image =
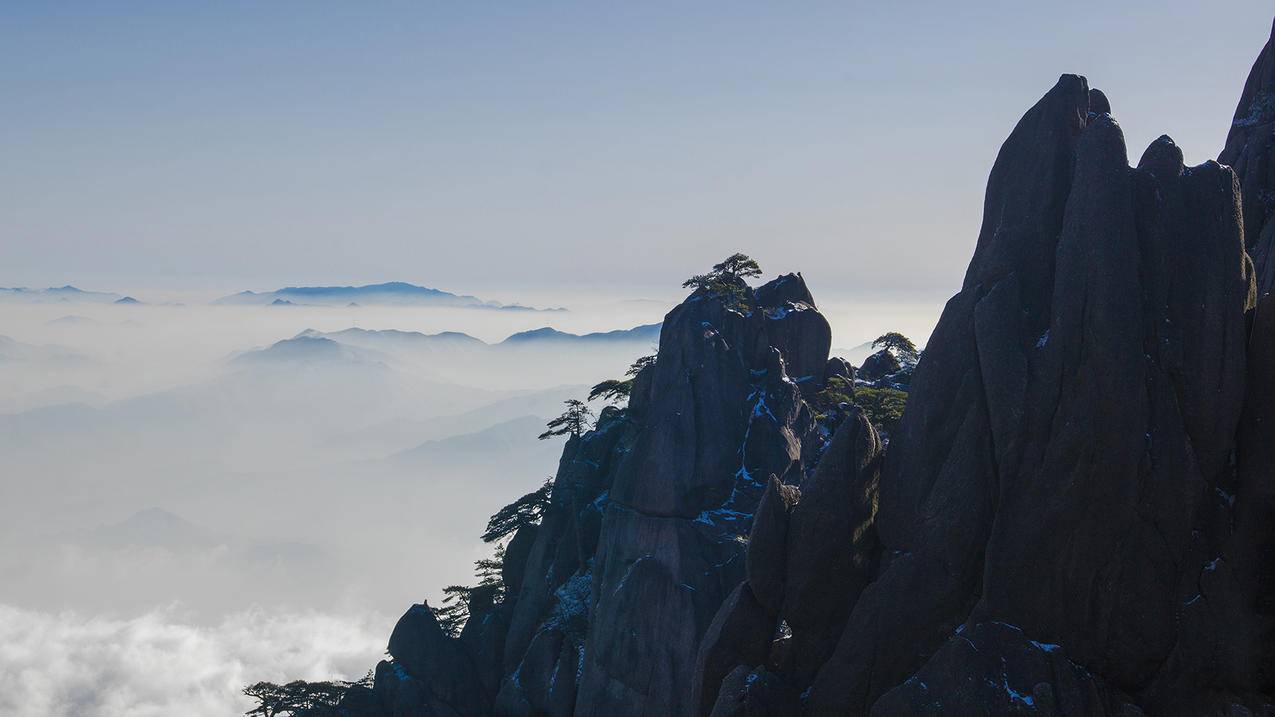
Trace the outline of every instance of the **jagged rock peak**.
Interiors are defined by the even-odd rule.
[[[1111,114],[1111,107],[1108,98],[1102,91],[1096,88],[1090,88],[1088,95],[1089,105],[1088,113],[1092,115]]]
[[[1129,168],[1123,132],[1110,114],[1093,112],[1075,123],[1083,80],[1065,78],[1026,114],[1003,147],[989,180],[983,232],[963,290],[949,302],[914,376],[909,404],[887,454],[876,526],[883,543],[882,570],[855,604],[836,650],[815,678],[807,706],[817,714],[907,714],[932,712],[936,703],[960,712],[975,705],[1050,703],[1077,715],[1141,708],[1150,713],[1210,713],[1234,704],[1257,711],[1267,698],[1250,668],[1264,659],[1247,635],[1255,623],[1253,565],[1233,556],[1250,555],[1253,538],[1232,532],[1230,516],[1240,503],[1216,502],[1236,481],[1231,455],[1244,399],[1246,321],[1251,279],[1246,276],[1237,184],[1231,170],[1211,162],[1183,171],[1180,150],[1166,137],[1151,144],[1138,171]],[[1208,578],[1229,563],[1245,577],[1229,584]],[[1202,575],[1212,607],[1198,607]],[[1106,105],[1086,92],[1086,104]]]
[[[1275,131],[1275,23],[1271,37],[1260,52],[1249,74],[1237,105],[1224,147],[1218,157],[1218,162],[1235,168],[1243,194],[1243,215],[1246,244],[1254,266],[1258,296],[1275,291],[1275,224],[1270,221],[1275,208],[1275,176],[1270,172],[1272,135]]]
[[[1183,152],[1168,135],[1161,135],[1148,146],[1138,163],[1137,169],[1147,171],[1159,177],[1168,177],[1181,175],[1184,169]]]

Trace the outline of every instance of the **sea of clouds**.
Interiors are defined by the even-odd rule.
[[[679,292],[664,299],[634,301],[612,296],[523,299],[542,306],[570,305],[569,312],[513,312],[412,307],[210,306],[206,298],[171,301],[138,290],[139,305],[0,303],[0,576],[0,715],[55,717],[240,715],[253,704],[241,692],[251,682],[360,678],[380,660],[396,616],[424,598],[436,603],[443,586],[473,581],[473,562],[492,553],[478,538],[492,512],[537,487],[555,468],[561,444],[535,438],[567,397],[584,396],[592,383],[621,376],[631,361],[656,349],[653,339],[583,346],[557,344],[453,353],[371,342],[268,351],[305,330],[332,335],[347,329],[466,332],[494,345],[512,333],[547,326],[576,333],[622,329],[659,322]],[[820,305],[834,325],[834,345],[856,362],[866,353],[864,341],[893,328],[923,337],[939,307],[827,302]]]
[[[383,654],[392,620],[372,614],[283,613],[252,609],[232,613],[211,624],[198,624],[176,606],[159,607],[136,617],[117,618],[72,611],[48,613],[0,605],[0,700],[0,714],[16,717],[72,715],[79,717],[224,717],[245,712],[254,703],[242,695],[243,686],[260,680],[281,681],[296,679],[359,679]]]

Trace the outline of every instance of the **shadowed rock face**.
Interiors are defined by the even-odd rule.
[[[769,610],[758,602],[744,581],[746,539],[767,483],[790,498],[819,455],[835,463],[845,451],[818,426],[802,395],[823,388],[826,370],[846,372],[849,365],[829,361],[830,331],[800,275],[785,275],[753,291],[739,282],[744,302],[699,290],[666,316],[657,361],[637,374],[627,409],[604,409],[594,430],[566,442],[548,508],[540,525],[522,528],[508,544],[502,576],[509,593],[502,602],[476,589],[470,599],[471,618],[458,638],[447,638],[426,608],[415,605],[401,621],[391,645],[392,659],[379,666],[372,695],[382,713],[350,703],[351,714],[654,715],[692,713],[692,685],[700,643],[707,633],[722,650],[710,670],[715,674],[770,652],[777,606],[785,591],[783,570],[772,580]],[[791,551],[781,531],[776,544],[780,554]],[[710,708],[719,691],[716,683],[705,698]],[[868,425],[867,445],[880,448]]]
[[[800,712],[799,696],[835,648],[855,599],[876,573],[881,552],[874,525],[882,443],[864,414],[854,410],[841,424],[813,474],[804,480],[799,491],[772,478],[758,509],[747,551],[748,578],[722,606],[700,647],[693,691],[697,714],[732,715],[756,714],[759,699],[774,714]],[[748,677],[743,685],[737,684],[741,668]]]
[[[1136,170],[1128,167],[1122,131],[1081,77],[1065,76],[1021,121],[1000,153],[989,182],[983,231],[962,292],[950,301],[916,372],[909,404],[886,461],[877,520],[886,552],[881,573],[857,601],[834,654],[816,678],[807,706],[815,714],[913,714],[926,704],[1027,706],[1035,690],[1064,714],[1100,714],[1128,701],[1165,715],[1188,704],[1203,714],[1236,703],[1257,709],[1265,700],[1254,668],[1262,655],[1248,631],[1259,624],[1253,588],[1223,573],[1238,566],[1228,551],[1245,551],[1231,525],[1242,508],[1232,454],[1245,400],[1247,321],[1252,285],[1246,266],[1238,182],[1230,169],[1211,162],[1186,169],[1173,142],[1163,136],[1148,149]],[[1055,669],[1059,654],[1083,670],[1076,674]],[[1035,644],[1050,645],[1045,656],[1032,657]],[[1005,674],[1001,658],[1017,667]]]
[[[800,481],[808,461],[802,452],[816,426],[787,367],[800,366],[802,384],[822,385],[830,334],[799,276],[788,275],[758,289],[751,310],[733,310],[705,292],[698,292],[666,316],[646,409],[634,435],[633,446],[617,472],[595,559],[593,594],[597,596],[576,706],[580,714],[685,714],[691,711],[691,683],[699,643],[726,596],[744,578],[744,539],[770,474],[790,483]]]
[[[1248,249],[1255,267],[1258,294],[1266,294],[1275,290],[1275,227],[1270,220],[1275,210],[1275,167],[1272,163],[1271,137],[1275,134],[1275,47],[1275,25],[1271,38],[1261,51],[1245,83],[1224,148],[1217,161],[1234,168],[1239,178],[1243,195],[1243,212]]]

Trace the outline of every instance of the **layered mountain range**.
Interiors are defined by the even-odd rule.
[[[422,306],[491,309],[509,311],[565,311],[561,308],[538,309],[517,304],[506,304],[403,282],[388,282],[378,284],[355,286],[320,286],[288,287],[266,292],[244,291],[217,299],[212,303],[222,305],[307,305],[330,306],[365,305],[396,306]]]
[[[978,244],[959,292],[949,301],[909,381],[907,409],[887,445],[858,406],[821,404],[830,387],[853,376],[846,362],[829,357],[830,329],[800,275],[784,275],[753,290],[737,277],[698,289],[664,318],[656,358],[634,376],[628,406],[605,408],[594,428],[567,441],[542,521],[519,528],[505,548],[502,587],[478,587],[469,596],[469,620],[455,637],[445,632],[427,605],[412,606],[397,623],[371,687],[353,686],[337,709],[355,716],[588,715],[1258,715],[1275,713],[1275,298],[1275,177],[1270,161],[1275,122],[1275,36],[1253,66],[1220,160],[1188,168],[1170,137],[1153,141],[1133,167],[1109,100],[1083,77],[1066,74],[1020,119],[991,168]]]

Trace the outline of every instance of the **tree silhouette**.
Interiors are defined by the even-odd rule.
[[[656,362],[657,356],[655,353],[637,358],[626,371],[626,376],[634,377],[644,369]]]
[[[444,598],[442,606],[430,608],[444,633],[454,637],[458,636],[469,617],[469,601],[473,588],[468,586],[452,585],[443,589]]]
[[[243,694],[258,701],[258,705],[244,714],[248,717],[326,717],[337,717],[336,707],[344,694],[352,687],[370,688],[374,677],[370,671],[363,679],[353,682],[335,680],[310,682],[298,680],[281,685],[263,681],[244,687]]]
[[[577,399],[570,399],[564,402],[567,407],[563,414],[547,423],[547,430],[538,436],[541,441],[555,436],[566,435],[577,437],[589,429],[589,420],[594,415],[584,402]]]
[[[762,273],[759,264],[751,258],[741,253],[735,253],[713,267],[707,274],[695,275],[683,282],[683,287],[703,290],[724,300],[729,308],[738,308],[746,304],[748,291],[745,279],[758,276]]]
[[[641,370],[655,363],[656,357],[654,354],[640,357],[634,361],[626,372],[627,379],[608,379],[593,386],[588,397],[590,401],[602,399],[615,404],[628,400],[631,394],[635,378]]]
[[[547,478],[540,488],[523,496],[512,503],[505,506],[490,517],[486,530],[481,537],[484,542],[491,543],[496,542],[514,533],[525,526],[539,523],[550,503],[550,495],[553,485],[552,478]]]
[[[878,348],[879,347],[894,350],[903,356],[916,358],[918,354],[918,350],[912,341],[900,333],[896,332],[889,332],[879,337],[872,342],[872,348]]]
[[[479,588],[493,588],[492,599],[497,602],[503,601],[505,594],[502,572],[506,548],[502,545],[497,545],[493,557],[475,560],[475,575],[479,581],[477,586],[450,585],[443,589],[444,597],[441,606],[430,608],[443,631],[453,637],[458,637],[470,617],[470,604],[474,591]]]
[[[713,267],[712,273],[720,275],[727,275],[742,278],[747,278],[760,276],[762,272],[758,263],[747,255],[737,252]]]
[[[609,379],[592,386],[588,397],[590,401],[602,399],[610,403],[619,403],[623,401],[627,401],[630,396],[633,385],[633,379]]]

